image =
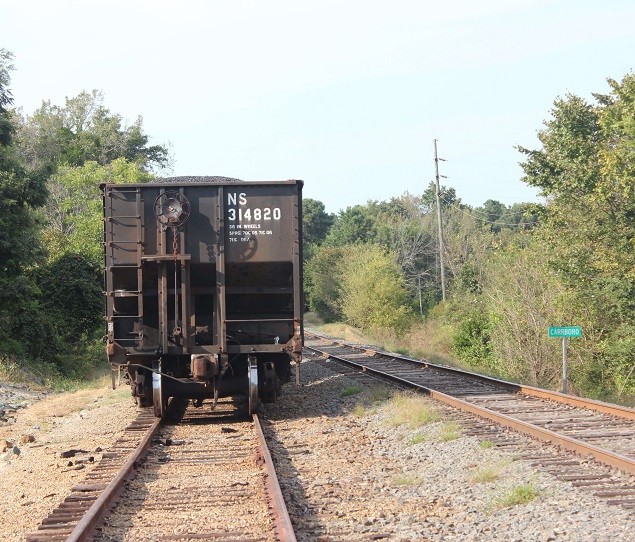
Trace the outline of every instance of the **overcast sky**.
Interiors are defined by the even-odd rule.
[[[408,192],[419,195],[434,178],[433,139],[437,139],[444,185],[454,188],[461,201],[477,207],[489,198],[503,202],[539,201],[537,191],[521,182],[520,156],[514,146],[538,147],[536,135],[556,98],[570,92],[592,100],[591,92],[608,92],[607,78],[620,79],[635,66],[635,1],[544,0],[344,1],[303,2],[286,0],[180,1],[0,0],[0,47],[15,53],[11,86],[16,106],[31,114],[44,99],[60,105],[83,90],[100,89],[104,94],[106,107],[132,123],[140,114],[153,143],[169,143],[175,163],[170,175],[221,175],[250,180],[304,179],[304,196],[322,201],[330,213],[369,200],[386,200]]]

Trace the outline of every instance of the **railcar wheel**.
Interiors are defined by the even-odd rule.
[[[163,418],[165,414],[167,406],[167,399],[164,388],[164,378],[161,372],[161,361],[153,363],[152,383],[154,415],[159,418]]]
[[[248,409],[249,415],[257,413],[259,409],[258,388],[258,377],[257,358],[250,356],[248,359]]]

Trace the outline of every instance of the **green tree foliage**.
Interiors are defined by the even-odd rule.
[[[489,199],[485,201],[482,207],[477,208],[474,210],[482,216],[482,220],[492,225],[499,221],[506,212],[507,208],[503,203],[493,200]]]
[[[422,198],[407,193],[384,202],[371,201],[364,205],[357,205],[340,212],[325,239],[324,243],[333,246],[343,246],[365,244],[376,244],[393,253],[401,269],[412,307],[419,307],[420,300],[425,301],[424,306],[427,311],[438,299],[438,288],[436,226],[436,214],[425,205]],[[453,192],[448,191],[450,199]]]
[[[377,245],[355,246],[348,247],[345,260],[342,264],[343,273],[341,287],[341,298],[340,303],[343,316],[348,323],[363,330],[368,330],[385,328],[393,330],[398,334],[404,333],[408,328],[411,312],[408,306],[408,298],[401,270],[394,256]]]
[[[35,226],[31,211],[35,207],[44,204],[46,193],[42,172],[28,173],[19,161],[14,143],[15,127],[8,107],[12,102],[12,97],[9,89],[12,53],[0,48],[0,184],[2,197],[0,199],[0,259],[1,271],[11,276],[19,274],[24,267],[35,263],[39,254],[33,234]]]
[[[408,305],[408,296],[400,266],[396,262],[395,257],[379,245],[367,244],[336,247],[325,245],[318,248],[307,265],[306,272],[309,286],[307,292],[311,309],[317,312],[327,322],[340,320],[362,329],[387,328],[401,334],[407,327],[412,313]]]
[[[94,344],[94,335],[102,318],[101,252],[102,230],[100,182],[144,182],[151,177],[147,171],[167,165],[167,150],[161,146],[151,146],[142,130],[140,117],[132,126],[124,126],[120,116],[111,113],[103,106],[101,93],[82,93],[59,109],[46,101],[33,116],[25,118],[11,108],[12,98],[9,88],[12,54],[0,49],[0,238],[0,354],[41,359],[72,371],[83,363]]]
[[[12,103],[12,96],[9,90],[12,54],[4,49],[0,49],[0,257],[0,349],[4,352],[19,352],[24,349],[25,337],[36,334],[47,335],[46,324],[39,319],[36,309],[39,291],[28,273],[31,268],[43,260],[44,254],[38,236],[38,224],[33,210],[44,203],[46,195],[44,172],[39,170],[28,171],[22,166],[14,143],[15,127],[9,107]],[[40,348],[34,344],[33,349]]]
[[[506,377],[524,383],[554,388],[559,387],[561,375],[561,343],[547,337],[547,330],[550,325],[561,325],[573,323],[586,324],[574,316],[575,311],[568,292],[555,273],[549,270],[549,251],[537,237],[523,236],[516,239],[504,249],[492,254],[488,262],[487,278],[483,287],[483,296],[488,317],[487,328],[493,355],[487,358],[491,368]],[[579,358],[571,352],[571,373],[579,370]]]
[[[317,247],[323,243],[329,231],[335,220],[335,215],[331,213],[326,212],[324,204],[320,201],[308,198],[304,198],[303,203],[302,228],[303,244],[303,259],[305,262],[311,259]],[[305,289],[309,286],[305,284]]]
[[[444,258],[448,283],[454,282],[455,278],[459,276],[466,265],[471,264],[477,275],[482,273],[483,260],[482,256],[487,252],[493,240],[487,229],[481,228],[479,221],[475,219],[474,215],[468,208],[450,207],[443,212]]]
[[[123,158],[147,171],[157,171],[169,165],[170,159],[167,148],[162,145],[150,145],[148,136],[143,132],[141,116],[132,125],[125,125],[121,116],[113,113],[103,105],[104,97],[100,91],[94,90],[90,92],[83,91],[77,97],[67,98],[64,107],[54,105],[45,100],[35,113],[21,119],[19,143],[23,160],[29,167],[36,168],[44,164],[71,166],[81,166],[90,161],[103,165],[107,165],[117,158]]]
[[[339,213],[326,238],[324,243],[334,246],[343,246],[351,244],[360,244],[373,242],[375,238],[375,215],[373,212],[372,205],[356,205],[347,209]]]
[[[516,203],[511,206],[508,206],[503,213],[497,223],[494,224],[493,231],[500,231],[506,228],[516,231],[526,231],[538,225],[540,218],[544,213],[544,205],[533,203]]]
[[[500,202],[491,199],[485,202],[483,206],[475,208],[473,212],[475,219],[479,221],[484,227],[488,227],[494,232],[498,233],[505,229],[517,231],[527,230],[537,225],[542,206],[537,204],[521,203],[517,203],[511,206],[507,206]]]
[[[447,187],[441,185],[439,194],[442,208],[453,206],[460,206],[462,205],[459,198],[457,197],[455,188]],[[432,210],[436,209],[436,182],[431,181],[424,192],[422,198],[422,203],[428,210]]]
[[[574,95],[556,101],[544,129],[538,134],[543,148],[531,151],[521,147],[527,158],[523,166],[528,184],[539,187],[549,199],[545,227],[540,231],[550,250],[550,264],[557,270],[565,285],[575,293],[578,305],[591,313],[589,333],[598,337],[600,352],[588,351],[584,355],[589,366],[595,365],[597,371],[586,386],[594,385],[599,389],[635,389],[632,355],[624,355],[632,339],[628,331],[635,318],[635,186],[635,74],[629,73],[620,81],[608,80],[611,91],[608,95],[595,95],[596,103],[592,104]]]
[[[341,283],[343,275],[342,265],[345,258],[345,247],[320,246],[315,251],[305,267],[305,287],[307,300],[310,309],[316,312],[327,322],[339,321],[342,317],[340,300],[341,296]]]
[[[421,299],[422,309],[426,311],[438,301],[437,264],[436,215],[425,208],[420,197],[406,193],[401,196],[375,205],[376,223],[375,227],[377,243],[381,244],[387,250],[395,254],[396,260],[401,268],[412,306],[418,310]]]
[[[99,184],[107,182],[122,183],[141,183],[149,181],[153,176],[121,156],[105,166],[89,160],[79,167],[67,166],[60,166],[48,183],[50,195],[43,210],[47,224],[43,232],[43,237],[52,260],[68,254],[81,254],[99,266],[103,261],[103,235],[102,202]]]
[[[394,254],[402,272],[411,307],[425,313],[439,301],[440,295],[438,228],[435,199],[428,205],[426,195],[416,196],[407,193],[385,202],[370,201],[365,205],[352,206],[340,213],[325,240],[325,244],[336,246],[345,246],[353,244],[377,244]],[[453,189],[442,189],[446,198],[443,207],[445,246],[446,278],[450,284],[457,276],[461,280],[470,281],[473,288],[478,288],[478,282],[482,275],[482,266],[486,258],[482,256],[493,241],[490,230],[479,227],[479,223],[471,209],[461,204]],[[465,266],[469,266],[469,277],[461,275]],[[501,203],[500,214],[507,209]]]
[[[11,80],[11,72],[14,68],[12,62],[13,54],[5,49],[0,49],[0,144],[4,154],[6,148],[10,146],[12,137],[15,130],[8,113],[8,108],[13,102],[12,94],[9,87]]]
[[[92,334],[102,321],[103,307],[103,297],[100,283],[101,277],[100,267],[86,257],[76,254],[68,254],[62,256],[53,262],[40,268],[36,275],[36,280],[42,292],[47,292],[47,296],[42,301],[42,307],[52,323],[57,336],[67,345],[76,345],[88,336]]]
[[[303,198],[303,239],[305,244],[320,245],[326,237],[335,219],[334,215],[326,212],[324,204],[320,201],[308,198]]]
[[[471,366],[479,368],[485,367],[491,371],[496,372],[498,368],[494,355],[491,334],[492,321],[483,303],[483,299],[477,298],[471,299],[469,304],[465,305],[465,297],[461,297],[461,305],[455,309],[460,317],[457,320],[456,330],[453,339],[453,348],[458,358]]]

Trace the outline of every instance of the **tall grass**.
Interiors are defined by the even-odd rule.
[[[475,484],[488,483],[498,480],[505,469],[511,462],[511,460],[505,460],[497,463],[496,464],[484,465],[474,469],[473,474],[470,481]]]
[[[505,492],[504,494],[493,502],[493,507],[496,509],[505,508],[518,505],[526,504],[537,498],[540,494],[539,488],[530,483],[526,483],[514,487]]]
[[[74,391],[82,388],[99,386],[103,385],[105,376],[110,372],[106,359],[103,343],[98,340],[85,345],[76,352],[61,356],[50,362],[23,357],[0,355],[0,379],[15,383],[27,384],[34,388],[41,388],[56,391]]]
[[[439,414],[435,407],[431,405],[426,398],[417,395],[400,393],[394,396],[387,406],[388,410],[388,420],[390,425],[395,426],[405,426],[410,429],[415,429],[429,424],[438,421]]]

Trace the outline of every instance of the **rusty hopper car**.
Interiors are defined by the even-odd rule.
[[[224,178],[177,177],[150,184],[103,184],[107,355],[114,372],[125,375],[140,406],[153,406],[155,415],[163,418],[169,397],[185,397],[200,405],[204,399],[245,395],[249,412],[256,412],[260,401],[274,402],[282,385],[290,379],[292,361],[298,378],[303,339],[302,312],[302,181],[246,182]]]

